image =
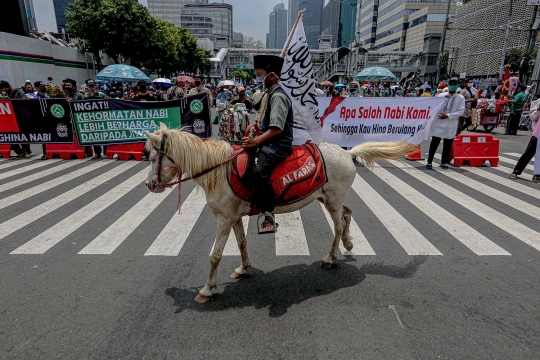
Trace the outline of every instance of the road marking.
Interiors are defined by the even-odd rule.
[[[134,188],[134,187],[142,184],[148,170],[144,169],[99,197],[90,203],[48,229],[23,245],[11,252],[11,254],[42,254],[58,243],[101,212]]]
[[[512,164],[516,164],[517,162],[517,160],[516,159],[512,159],[500,156],[499,155],[499,160],[502,161]],[[526,165],[526,169],[534,171],[534,166],[530,165]]]
[[[21,165],[25,163],[24,161],[20,160],[13,160],[5,159],[4,161],[0,162],[0,169],[4,169],[18,165]],[[27,160],[30,162],[44,162],[40,160],[38,160]]]
[[[238,246],[235,235],[233,230],[231,229],[228,239],[223,251],[223,256],[241,256]],[[242,219],[244,229],[244,233],[247,234],[249,222],[249,216],[243,216]],[[215,245],[215,240],[209,255],[211,256]]]
[[[0,227],[0,239],[1,239],[24,227],[57,209],[108,181],[127,170],[136,165],[136,162],[125,162],[120,165],[76,187],[17,216],[3,223]]]
[[[352,236],[353,247],[352,251],[347,251],[343,246],[341,240],[339,246],[340,250],[343,255],[377,255],[373,249],[370,245],[365,236],[352,216],[349,229],[351,238]],[[319,203],[323,211],[334,236],[335,236],[334,224],[330,214],[323,204]]]
[[[352,187],[357,194],[364,202],[392,235],[409,255],[442,255],[442,253],[438,250],[415,228],[404,218],[385,200],[362,178],[356,174]]]
[[[18,192],[10,196],[4,198],[0,200],[0,209],[1,209],[26,199],[40,193],[51,189],[76,178],[99,168],[116,160],[106,161],[101,161],[92,163],[82,168],[59,177],[52,179],[46,182],[23,191]]]
[[[462,221],[415,189],[382,167],[376,167],[373,171],[375,174],[394,189],[399,189],[399,193],[421,211],[444,229],[451,235],[477,255],[511,255],[511,254]],[[465,198],[460,198],[460,202],[468,200]],[[415,167],[408,165],[412,168]]]
[[[51,159],[53,160],[41,161],[32,161],[32,164],[27,166],[18,168],[16,169],[1,173],[0,175],[0,179],[2,179],[22,173],[45,166],[47,166],[52,163],[57,162],[60,160],[58,159]]]
[[[523,154],[515,153],[505,153],[505,155],[510,155],[508,156],[516,157],[515,161],[517,161],[522,155]],[[534,156],[531,160],[531,162],[535,163],[535,159]]]
[[[44,177],[80,164],[82,162],[70,161],[66,161],[66,162],[54,167],[35,173],[25,177],[19,178],[13,181],[0,185],[0,192],[6,191],[18,186],[20,186],[36,180],[38,180]]]
[[[537,207],[492,187],[451,170],[443,170],[437,171],[439,173],[471,188],[485,195],[501,202],[517,210],[540,220],[540,209]],[[425,161],[419,161],[419,163],[425,164]]]
[[[461,167],[458,169],[464,170],[485,178],[492,181],[505,186],[522,193],[535,198],[540,199],[540,189],[535,189],[531,187],[526,186],[515,180],[511,180],[507,177],[504,177],[492,174],[492,173],[484,170],[488,168],[497,170],[502,171],[506,173],[506,171],[499,169],[500,165],[497,167]],[[437,154],[434,157],[440,160],[441,156]]]
[[[395,306],[393,305],[389,305],[389,308],[395,313],[397,320],[399,324],[403,329],[405,328],[397,312],[397,310]]]
[[[275,234],[276,255],[292,256],[293,255],[309,255],[309,250],[300,213],[299,210],[291,213],[279,214],[275,215],[276,222],[280,224],[278,230]]]
[[[180,215],[174,215],[149,248],[144,255],[147,256],[178,256],[181,250],[192,230],[206,204],[206,197],[204,193],[201,189],[194,189],[183,203],[181,208]]]
[[[457,201],[459,200],[458,204],[476,214],[506,232],[512,235],[523,242],[540,251],[540,233],[537,232],[512,219],[484,204],[474,199],[446,184],[418,169],[407,172],[412,176],[450,199]],[[395,160],[389,160],[390,163],[397,164]],[[469,198],[467,201],[460,200]]]
[[[132,207],[117,220],[85,247],[77,254],[100,254],[109,255],[134,231],[150,214],[156,208],[161,204],[170,193],[168,190],[162,193],[150,193],[145,196],[136,204]]]

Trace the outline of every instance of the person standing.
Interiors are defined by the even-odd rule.
[[[75,100],[82,100],[84,99],[84,95],[77,90],[77,84],[75,80],[68,78],[64,79],[64,84],[63,89],[66,94],[66,98],[68,101]]]
[[[437,97],[444,97],[448,98],[447,102],[437,120],[435,120],[431,127],[430,132],[432,138],[429,150],[428,158],[426,166],[427,169],[432,169],[432,162],[436,151],[442,139],[443,141],[443,146],[441,162],[441,169],[448,169],[448,165],[453,141],[455,137],[459,117],[462,116],[465,110],[465,101],[464,97],[456,93],[458,86],[458,78],[451,78],[448,85],[449,93],[442,93]]]
[[[465,99],[465,110],[463,114],[460,118],[458,124],[457,134],[459,134],[464,130],[468,128],[472,123],[472,111],[473,103],[476,102],[475,98],[471,90],[474,84],[472,79],[465,79],[466,82],[459,94]]]
[[[46,88],[47,84],[41,81],[35,81],[34,86],[36,91],[34,97],[34,98],[39,99],[49,98],[50,97],[46,92]],[[43,154],[42,155],[41,160],[45,160],[47,159],[46,154],[46,144],[42,144],[42,150]]]
[[[196,75],[192,78],[194,79],[195,87],[188,92],[188,96],[192,96],[206,92],[208,96],[209,105],[210,103],[211,105],[213,100],[211,91],[203,85],[202,79],[202,75]]]
[[[132,97],[131,101],[157,101],[157,98],[153,95],[149,93],[148,92],[148,87],[145,80],[140,80],[137,86],[138,93]]]
[[[530,139],[528,144],[524,152],[519,159],[515,166],[514,170],[509,176],[510,179],[515,180],[520,175],[521,175],[526,166],[532,159],[536,154],[538,139],[534,134]],[[529,117],[532,123],[532,129],[533,133],[534,133],[538,124],[538,120],[540,117],[540,99],[531,102],[530,111]],[[540,183],[540,175],[534,175],[532,180],[536,183]]]
[[[84,95],[84,100],[95,99],[101,99],[105,98],[105,94],[97,90],[95,81],[90,79],[86,83],[86,87],[87,91]],[[98,145],[93,145],[94,154],[91,159],[106,158],[107,147]]]
[[[525,93],[527,86],[521,83],[518,88],[519,92],[515,95],[511,101],[510,110],[510,117],[507,124],[505,135],[517,135],[517,132],[519,125],[525,102],[527,97]]]
[[[256,76],[263,81],[266,88],[265,97],[261,111],[263,115],[260,125],[261,135],[255,138],[250,136],[242,138],[242,146],[247,149],[257,149],[257,161],[253,171],[254,197],[258,206],[265,218],[259,229],[259,234],[276,232],[277,226],[273,213],[275,206],[275,194],[270,179],[272,173],[276,166],[284,161],[292,153],[293,133],[293,115],[292,102],[278,82],[284,62],[282,57],[271,55],[258,55],[253,57]]]

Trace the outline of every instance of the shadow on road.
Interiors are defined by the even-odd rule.
[[[174,304],[177,308],[175,314],[189,309],[200,312],[217,311],[252,306],[258,309],[269,307],[269,317],[278,317],[284,315],[289,307],[315,297],[329,294],[341,289],[360,284],[368,275],[382,275],[402,279],[412,277],[423,263],[427,260],[427,256],[417,256],[409,263],[402,265],[387,265],[383,263],[372,263],[364,264],[360,268],[347,263],[357,261],[351,256],[344,260],[336,260],[332,269],[328,270],[320,269],[319,262],[315,262],[310,265],[300,264],[283,267],[267,273],[257,269],[250,269],[246,278],[227,284],[221,294],[215,294],[210,302],[203,304],[196,304],[194,301],[199,289],[192,289],[168,288],[164,293],[174,299]]]

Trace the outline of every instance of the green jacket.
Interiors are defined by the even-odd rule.
[[[515,96],[511,105],[510,110],[511,113],[520,114],[523,112],[524,105],[526,101],[526,96],[525,92],[522,91],[515,95]]]

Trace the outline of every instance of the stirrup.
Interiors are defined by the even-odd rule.
[[[264,215],[262,212],[257,218],[257,224],[258,234],[276,233],[278,228],[279,224],[277,224],[275,220],[275,216],[269,212],[265,212]],[[259,222],[260,218],[264,218],[269,216],[272,220],[274,227],[273,229],[263,229],[261,232],[261,225],[265,222],[263,221],[260,225]]]

